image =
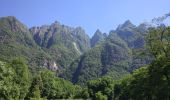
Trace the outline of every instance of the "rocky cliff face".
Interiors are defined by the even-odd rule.
[[[60,23],[56,21],[50,25],[45,25],[38,27],[34,27],[30,28],[30,33],[32,33],[34,39],[37,44],[47,52],[48,52],[48,56],[49,54],[53,60],[54,58],[59,68],[59,69],[64,70],[74,59],[78,57],[85,52],[90,49],[90,40],[89,36],[85,33],[84,29],[83,29],[80,27],[75,28],[60,24]]]
[[[49,48],[54,46],[55,45],[62,45],[69,49],[70,49],[71,47],[75,47],[76,44],[76,46],[75,50],[77,50],[77,49],[82,53],[86,51],[90,48],[90,44],[89,41],[90,41],[89,37],[81,27],[73,28],[68,26],[62,25],[58,22],[56,20],[56,22],[50,25],[44,25],[40,27],[34,27],[30,28],[30,31],[33,35],[34,39],[38,45],[44,48]],[[74,43],[74,46],[73,45]]]

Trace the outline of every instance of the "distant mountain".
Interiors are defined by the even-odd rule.
[[[29,31],[27,27],[16,19],[16,18],[12,16],[7,16],[9,17],[4,17],[0,18],[0,25],[1,37],[5,36],[4,37],[4,39],[5,39],[3,43],[8,43],[6,42],[11,43],[13,41],[14,41],[19,44],[24,45],[31,46],[35,46],[35,43],[33,39],[32,38],[31,34],[29,34]]]
[[[139,29],[128,20],[126,21],[125,22],[125,23],[121,25],[120,24],[116,30],[116,33],[124,40],[127,42],[129,47],[134,48],[138,48],[143,46],[144,44],[144,39],[143,34],[138,30],[140,30],[140,26]]]
[[[68,49],[73,47],[78,53],[82,53],[86,51],[90,48],[90,42],[89,44],[90,39],[89,37],[81,27],[73,28],[68,26],[62,25],[58,22],[56,20],[56,22],[50,25],[44,25],[40,27],[36,27],[30,28],[30,31],[33,35],[34,39],[38,45],[44,48],[50,48],[56,45],[62,45],[66,47]]]
[[[40,64],[44,62],[43,61],[41,57],[45,57],[45,59],[50,59],[48,55],[47,57],[47,53],[46,53],[37,46],[35,42],[30,33],[28,28],[14,17],[12,16],[7,16],[9,17],[4,17],[0,18],[0,38],[1,36],[0,45],[0,59],[4,61],[10,61],[10,60],[15,58],[16,57],[20,57],[25,58],[28,62],[31,68],[35,69],[37,67],[42,65]],[[39,58],[41,59],[38,59]]]
[[[56,21],[50,25],[43,25],[39,27],[33,27],[29,29],[23,24],[14,17],[10,16],[0,18],[0,60],[7,62],[16,57],[21,57],[27,60],[29,65],[33,72],[42,68],[47,68],[51,70],[56,71],[59,76],[72,81],[74,83],[84,83],[88,80],[94,79],[103,76],[110,76],[114,78],[114,79],[118,79],[129,73],[135,69],[150,62],[150,55],[141,55],[147,51],[144,46],[145,44],[145,40],[144,38],[147,33],[148,27],[145,23],[138,26],[133,25],[129,20],[123,24],[118,26],[118,28],[114,31],[110,31],[108,36],[100,31],[99,29],[95,32],[94,36],[90,39],[89,37],[81,27],[74,28],[69,26],[63,25]]]
[[[145,23],[143,23],[138,26],[133,25],[130,20],[125,21],[121,26],[120,24],[116,30],[117,35],[127,43],[130,49],[131,47],[132,51],[132,64],[130,69],[129,70],[129,71],[133,71],[135,69],[139,68],[139,67],[149,63],[151,61],[151,57],[148,55],[143,55],[143,54],[148,52],[144,46],[145,44],[145,35],[147,34],[149,26],[150,28],[151,26],[149,24]]]
[[[93,47],[102,41],[107,37],[107,34],[106,33],[102,33],[98,28],[92,37],[90,41],[91,43],[91,47]]]
[[[39,68],[43,68],[45,67],[52,70],[59,70],[62,74],[62,70],[64,70],[74,59],[78,57],[83,53],[90,49],[90,39],[89,37],[81,27],[73,28],[68,26],[62,25],[59,24],[61,23],[56,22],[50,25],[44,25],[40,27],[34,27],[29,29],[23,24],[14,17],[10,16],[8,17],[4,17],[0,18],[0,46],[1,44],[0,51],[0,59],[4,60],[8,60],[12,59],[16,57],[22,57],[28,60],[29,62],[30,67],[35,68],[35,67]]]
[[[123,24],[118,26],[117,30],[115,31],[111,31],[107,37],[104,37],[100,30],[97,30],[91,40],[91,43],[97,44],[97,42],[104,41],[95,46],[94,47],[72,63],[67,69],[64,76],[63,77],[70,80],[74,83],[78,83],[80,84],[84,83],[88,80],[95,79],[102,76],[110,76],[114,78],[114,79],[118,79],[129,73],[135,69],[139,68],[139,67],[149,63],[151,60],[149,55],[142,55],[148,51],[144,48],[144,46],[145,42],[144,37],[148,29],[144,30],[142,28],[145,28],[145,25],[141,25],[137,27],[134,25],[128,20]],[[143,30],[143,32],[139,31]]]
[[[72,82],[75,83],[80,83],[80,84],[84,83],[88,80],[95,79],[99,77],[108,75],[114,77],[112,78],[117,79],[129,73],[127,69],[130,67],[131,61],[131,51],[128,47],[126,43],[115,33],[112,31],[111,31],[109,36],[106,38],[105,42],[102,43],[96,46],[80,57],[79,59],[72,63],[70,69],[69,67],[65,73],[67,75],[64,77],[69,77]],[[71,77],[69,76],[74,75]]]
[[[90,39],[89,37],[81,27],[79,27],[75,28],[64,25],[62,25],[58,22],[57,21],[49,25],[44,25],[40,27],[36,27],[30,28],[30,32],[31,32],[36,43],[46,52],[51,56],[60,68],[62,70],[64,70],[74,59],[78,57],[83,53],[90,49]]]

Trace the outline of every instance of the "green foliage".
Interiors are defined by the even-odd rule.
[[[96,35],[103,41],[100,44],[90,50],[91,51],[86,52],[90,47],[90,41],[88,36],[85,32],[81,27],[74,28],[67,26],[59,24],[61,23],[56,22],[50,25],[44,25],[39,28],[35,27],[28,29],[20,22],[14,17],[4,17],[0,19],[0,36],[7,36],[3,42],[4,43],[0,43],[0,58],[4,61],[10,61],[16,57],[21,57],[25,58],[28,62],[29,67],[32,73],[36,74],[37,71],[42,69],[46,67],[50,69],[51,62],[55,62],[59,70],[57,74],[58,75],[65,78],[65,79],[70,80],[74,83],[85,84],[86,81],[89,80],[101,77],[102,76],[108,75],[113,77],[113,79],[118,79],[122,77],[128,73],[129,69],[132,64],[132,52],[127,43],[119,34],[114,32],[116,31],[111,31],[107,39],[100,31],[96,31]],[[130,25],[130,29],[135,30],[133,33],[135,34],[136,30],[132,25]],[[132,38],[137,35],[132,35],[131,38]],[[122,31],[130,31],[125,29]]]
[[[104,41],[105,37],[106,39],[106,34],[102,33],[98,28],[92,37],[90,41],[91,45],[91,47],[93,47],[99,44]]]
[[[33,93],[33,98],[40,99],[41,97],[40,93],[41,95],[40,90],[38,85],[35,85],[33,89],[32,95]]]
[[[31,98],[34,99],[32,98],[40,99],[41,98],[41,94],[43,86],[42,78],[41,78],[40,74],[39,74],[35,76],[32,81],[31,85],[29,89],[29,93],[27,94],[27,98]]]
[[[20,89],[20,94],[19,98],[22,99],[25,97],[28,91],[28,90],[30,83],[30,74],[28,68],[28,67],[25,63],[20,57],[19,59],[13,60],[10,65],[13,67],[11,68],[14,68],[16,75],[14,78],[14,79],[17,85],[18,84],[20,87],[19,91]]]
[[[82,88],[82,90],[81,90],[76,94],[74,98],[76,98],[89,99],[90,97],[90,95],[87,88]]]
[[[30,74],[27,66],[23,60],[21,59],[17,59],[15,60],[14,60],[10,63],[5,63],[0,61],[0,95],[1,99],[28,99],[35,100],[39,99],[39,100],[44,98],[51,99],[57,99],[76,98],[84,98],[88,98],[88,94],[87,93],[82,91],[82,88],[76,85],[74,85],[70,82],[60,78],[56,77],[54,73],[50,71],[46,70],[42,71],[31,79]],[[82,95],[78,95],[81,93],[82,93]],[[32,79],[32,83],[31,81]]]
[[[56,62],[57,65],[60,70],[58,74],[62,74],[64,70],[68,67],[69,64],[73,61],[79,56],[90,48],[90,44],[89,43],[90,41],[88,35],[86,35],[84,30],[80,27],[74,28],[68,26],[62,25],[57,22],[50,25],[51,26],[46,26],[46,25],[39,28],[34,27],[29,29],[14,17],[10,16],[8,17],[4,17],[0,18],[0,37],[2,37],[2,42],[0,39],[0,58],[1,60],[9,62],[10,61],[16,57],[21,57],[25,58],[29,63],[28,64],[31,69],[32,72],[36,73],[36,71],[41,69],[45,67],[49,68],[49,66],[45,65],[44,67],[45,63]]]
[[[28,99],[34,100],[53,99],[85,99],[108,100],[149,100],[170,100],[170,31],[170,27],[164,27],[152,28],[147,36],[146,40],[148,52],[143,46],[143,34],[141,34],[137,28],[128,21],[123,25],[117,29],[115,34],[113,30],[106,39],[84,54],[79,59],[81,52],[85,52],[89,47],[89,39],[82,28],[73,29],[66,26],[55,23],[50,26],[45,28],[42,26],[43,30],[39,30],[42,34],[35,40],[40,47],[37,46],[32,37],[30,31],[14,17],[0,18],[0,36],[5,37],[2,44],[0,43],[0,64],[0,99],[4,99],[8,100],[13,99],[19,100]],[[44,61],[50,61],[55,60],[61,69],[60,73],[57,73],[61,76],[72,81],[73,83],[77,83],[85,86],[81,87],[77,85],[73,85],[72,83],[61,78],[55,77],[58,76],[54,72],[39,68],[44,66]],[[153,55],[153,62],[146,66],[140,68],[136,70],[130,75],[128,73],[141,65],[147,64]],[[112,79],[119,79],[126,75],[126,77],[118,82]],[[147,52],[147,56],[141,55],[141,51]],[[11,61],[14,57],[20,57],[18,58]],[[50,32],[49,34],[44,33],[44,31]],[[51,31],[50,28],[55,29],[55,31]],[[27,69],[29,64],[31,70]],[[50,36],[52,32],[54,32],[52,37]],[[101,77],[103,76],[112,76],[110,77]],[[149,56],[149,60],[145,58]]]
[[[1,85],[0,94],[3,96],[1,97],[7,99],[11,98],[20,99],[24,99],[24,98],[26,95],[27,94],[30,82],[30,80],[28,68],[26,64],[21,60],[19,59],[15,59],[17,60],[13,60],[11,63],[7,64],[4,63],[2,61],[0,67],[1,69],[1,83],[0,81]]]
[[[15,75],[15,72],[13,68],[5,63],[0,61],[0,98],[3,99],[16,98],[16,100],[19,96],[19,88],[18,83],[17,85],[14,79]]]
[[[128,47],[126,43],[116,35],[116,33],[111,32],[107,39],[106,40],[100,44],[96,46],[81,56],[80,59],[76,60],[74,61],[76,62],[71,63],[70,67],[66,69],[66,72],[68,72],[71,74],[66,73],[65,78],[67,79],[72,80],[73,83],[77,83],[82,85],[86,83],[89,80],[95,79],[100,77],[109,75],[110,76],[114,78],[112,79],[118,79],[122,77],[127,74],[128,74],[128,69],[131,64],[131,51]],[[72,78],[70,79],[70,77],[72,74]]]
[[[49,58],[45,52],[37,46],[32,37],[32,36],[27,28],[14,17],[8,17],[6,18],[0,18],[0,37],[2,37],[3,41],[0,41],[0,59],[8,62],[18,57],[22,57],[29,61],[29,67],[37,69],[35,68],[38,66],[40,66],[38,62],[40,62],[39,59],[34,59],[41,55],[46,57],[40,61],[43,62],[43,60]]]
[[[169,50],[170,46],[169,45],[170,41],[169,36],[170,38],[170,27],[159,27],[158,29],[155,28],[151,28],[150,30],[150,34],[148,34],[146,38],[147,42],[147,46],[151,53],[157,58],[159,58],[159,56],[168,56],[169,54],[170,48]]]
[[[90,95],[90,97],[92,97],[94,99],[100,98],[101,100],[105,99],[104,100],[108,98],[109,100],[113,99],[114,95],[113,96],[114,92],[113,94],[114,90],[113,92],[114,88],[114,84],[115,84],[114,80],[110,77],[101,77],[103,78],[99,78],[95,80],[92,80],[87,83],[88,91]]]
[[[75,51],[73,47],[69,49],[67,48],[63,45],[56,45],[54,46],[53,46],[47,50],[45,51],[49,53],[49,55],[53,58],[51,59],[56,59],[56,62],[64,69],[66,69],[71,62],[73,62],[73,60],[77,58],[79,56],[79,52],[78,54],[76,50]]]
[[[161,27],[157,29],[151,29],[150,34],[148,34],[148,47],[150,51],[151,54],[155,57],[153,62],[147,66],[139,69],[134,72],[128,77],[122,80],[120,84],[115,85],[115,92],[116,99],[124,100],[129,99],[136,100],[140,99],[145,100],[169,100],[170,98],[170,82],[169,78],[170,76],[170,72],[169,65],[170,67],[169,53],[170,55],[169,48],[170,48],[169,41],[170,43],[168,36],[169,38],[170,33],[169,28]]]
[[[101,92],[97,92],[95,95],[96,100],[108,100],[107,96],[102,94]]]
[[[59,99],[66,98],[64,99],[69,98],[73,98],[76,93],[76,91],[79,91],[77,86],[75,86],[71,83],[68,81],[64,81],[66,80],[58,78],[54,75],[55,74],[51,72],[46,70],[47,71],[42,71],[41,74],[43,85],[42,92],[41,92],[42,94],[41,95],[46,98],[51,99]]]

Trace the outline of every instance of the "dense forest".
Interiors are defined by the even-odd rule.
[[[0,100],[13,100],[28,99],[33,100],[56,99],[83,99],[106,100],[170,100],[170,28],[163,25],[156,27],[149,27],[146,34],[140,34],[141,31],[130,23],[130,21],[125,22],[123,26],[119,26],[116,31],[111,31],[109,35],[104,34],[97,30],[94,36],[91,40],[91,50],[90,47],[90,39],[81,28],[74,29],[67,26],[63,26],[56,23],[50,26],[45,26],[42,28],[33,28],[28,30],[19,22],[14,18],[10,17],[6,19],[2,17],[0,21],[1,36],[5,36],[5,40],[1,41],[0,66]],[[52,59],[56,59],[57,65],[50,66]],[[132,34],[132,31],[126,31],[128,25],[136,34]],[[48,35],[41,36],[44,31],[49,31]],[[56,32],[53,37],[49,37],[52,31]],[[126,36],[122,35],[123,30],[124,31],[130,35]],[[46,61],[44,67],[41,67],[42,61]],[[70,41],[74,41],[71,46]],[[61,57],[57,56],[61,53]],[[127,37],[131,39],[128,41]],[[68,38],[66,40],[61,38]],[[33,34],[27,34],[31,32]],[[142,63],[142,65],[136,65]],[[136,53],[138,50],[139,54]]]

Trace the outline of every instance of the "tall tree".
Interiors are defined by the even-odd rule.
[[[14,80],[17,85],[19,85],[19,89],[20,93],[19,95],[19,99],[24,99],[24,98],[26,95],[28,91],[30,84],[30,74],[28,68],[28,67],[25,63],[25,62],[22,58],[18,58],[14,60],[13,60],[10,65],[12,66],[13,69],[14,67],[15,73],[16,74],[14,78],[16,80]]]

